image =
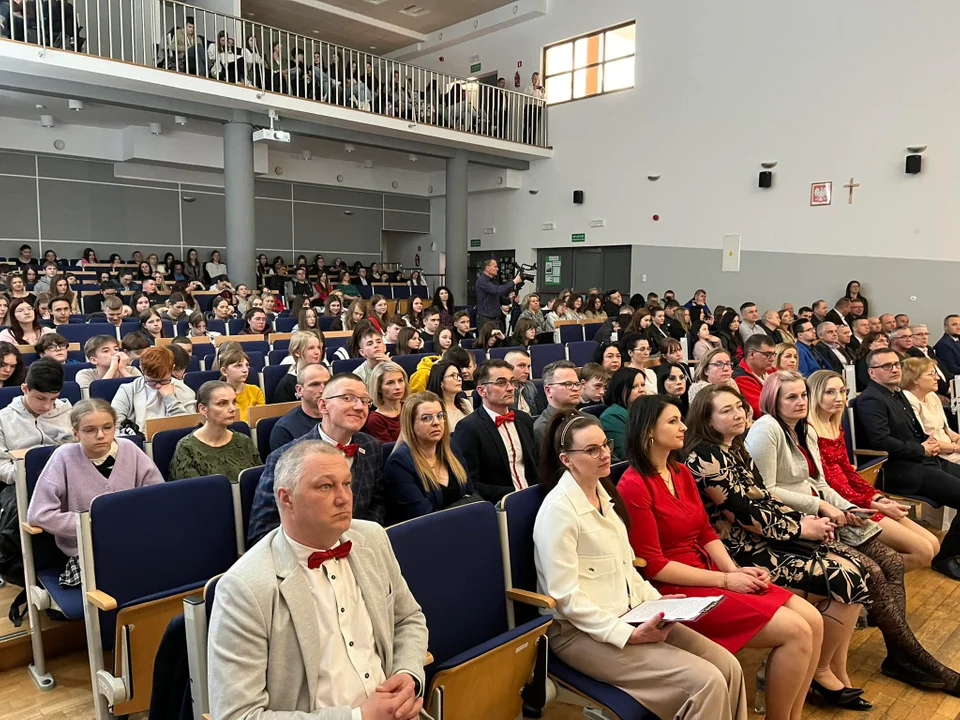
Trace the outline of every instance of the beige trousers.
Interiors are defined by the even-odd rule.
[[[742,670],[736,658],[722,647],[687,627],[676,624],[664,643],[627,645],[622,650],[611,644],[598,642],[566,621],[556,619],[547,632],[551,649],[567,664],[588,676],[615,686],[627,693],[663,720],[743,720],[747,719],[747,699]]]

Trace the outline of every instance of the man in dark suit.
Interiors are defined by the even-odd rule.
[[[944,320],[944,334],[936,344],[935,349],[939,357],[954,375],[960,374],[960,315],[950,314]]]
[[[908,352],[908,356],[928,358],[937,362],[938,382],[938,395],[945,398],[949,397],[949,386],[955,376],[938,355],[933,347],[929,346],[929,332],[926,325],[920,324],[911,327],[913,346]]]
[[[351,471],[354,518],[385,523],[385,504],[383,490],[382,457],[381,443],[373,437],[359,431],[366,422],[371,401],[365,385],[357,376],[351,373],[341,373],[328,380],[318,403],[321,422],[305,435],[270,453],[258,484],[250,514],[247,544],[252,545],[280,524],[280,516],[274,492],[274,477],[277,464],[283,453],[302,442],[319,439],[337,447],[346,459]]]
[[[841,297],[835,304],[834,308],[827,313],[825,320],[835,323],[837,326],[844,325],[849,325],[846,319],[850,306],[850,300],[845,297]]]
[[[858,351],[862,343],[863,338],[870,332],[869,327],[869,321],[865,318],[856,318],[851,323],[851,328],[852,332],[848,347],[854,354]]]
[[[926,497],[953,508],[960,508],[960,466],[939,458],[939,442],[924,432],[919,421],[899,387],[902,374],[900,356],[890,349],[877,349],[867,355],[867,367],[871,381],[866,389],[856,400],[857,436],[863,438],[865,448],[889,452],[885,470],[886,490],[896,493]],[[933,569],[955,580],[960,580],[960,515],[957,515],[941,542],[941,550],[932,562]]]
[[[840,347],[837,325],[831,321],[824,321],[815,328],[819,342],[811,348],[814,354],[818,354],[827,368],[842,374],[846,359]]]
[[[473,486],[484,499],[496,503],[509,493],[537,483],[537,461],[532,418],[520,410],[508,410],[515,403],[516,385],[512,366],[505,361],[492,359],[480,364],[474,372],[474,381],[483,405],[457,424],[455,436],[456,442],[465,457]]]

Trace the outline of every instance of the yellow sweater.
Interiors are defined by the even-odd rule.
[[[238,394],[236,398],[238,410],[238,420],[244,422],[248,422],[248,411],[250,407],[266,404],[263,391],[257,386],[249,384],[245,384],[244,389]]]

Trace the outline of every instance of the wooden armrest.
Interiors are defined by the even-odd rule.
[[[642,568],[647,566],[647,561],[640,557],[635,557],[633,563],[634,567],[638,567]]]
[[[33,448],[24,448],[20,449],[16,449],[7,451],[11,458],[15,459],[24,459],[26,454],[28,450]]]
[[[98,608],[103,611],[109,611],[117,609],[117,601],[111,596],[99,590],[95,590],[93,591],[88,591],[86,594],[87,599]]]
[[[202,719],[205,720],[211,720],[211,717],[209,713],[202,713]]]
[[[508,589],[506,592],[508,599],[541,608],[552,609],[556,607],[556,602],[553,598],[537,593],[520,589]]]
[[[855,455],[859,455],[871,457],[886,457],[890,454],[886,451],[879,451],[867,449],[855,449],[854,452]]]
[[[425,659],[424,664],[425,667],[431,665],[434,661],[434,656],[428,651],[427,651]]]
[[[29,524],[25,522],[21,524],[22,529],[29,534],[33,535],[37,535],[42,534],[43,530],[40,528]]]

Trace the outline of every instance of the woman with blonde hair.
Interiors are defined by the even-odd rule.
[[[939,378],[937,370],[937,361],[927,357],[909,357],[903,362],[900,386],[912,408],[925,433],[939,442],[939,450],[938,457],[953,463],[960,463],[960,434],[955,432],[948,426],[943,405],[937,393]]]
[[[799,363],[799,358],[798,351],[795,344],[783,342],[776,345],[774,359],[774,370],[797,371]]]
[[[265,404],[264,394],[260,387],[246,382],[250,373],[250,366],[249,357],[238,343],[229,342],[224,344],[217,355],[217,368],[221,374],[223,381],[231,387],[236,395],[237,414],[240,421],[248,422],[248,408]]]
[[[450,431],[443,404],[435,393],[424,391],[411,396],[401,412],[399,439],[384,468],[384,485],[388,507],[392,514],[386,519],[389,525],[453,506],[476,494],[466,468],[467,464],[459,450],[454,449],[450,441]]]
[[[398,438],[401,430],[400,417],[403,404],[409,393],[408,377],[403,368],[394,362],[386,361],[377,364],[370,373],[366,383],[369,394],[376,409],[369,413],[364,430],[382,443],[395,442]]]
[[[283,377],[275,388],[272,401],[276,403],[295,401],[298,399],[296,394],[297,374],[303,366],[311,364],[322,364],[330,370],[330,366],[325,357],[325,339],[323,333],[317,329],[312,331],[297,331],[292,334],[288,350],[289,354],[282,364],[286,364],[286,359],[290,360],[290,370]]]
[[[810,428],[815,432],[825,480],[830,487],[847,500],[860,507],[876,511],[871,519],[879,524],[882,532],[879,537],[882,542],[900,553],[903,558],[905,572],[921,567],[928,567],[940,548],[939,543],[934,535],[909,519],[907,515],[908,507],[886,497],[861,478],[849,460],[842,424],[842,415],[846,410],[847,390],[843,377],[834,371],[822,370],[812,373],[808,379],[810,394],[808,421]]]

